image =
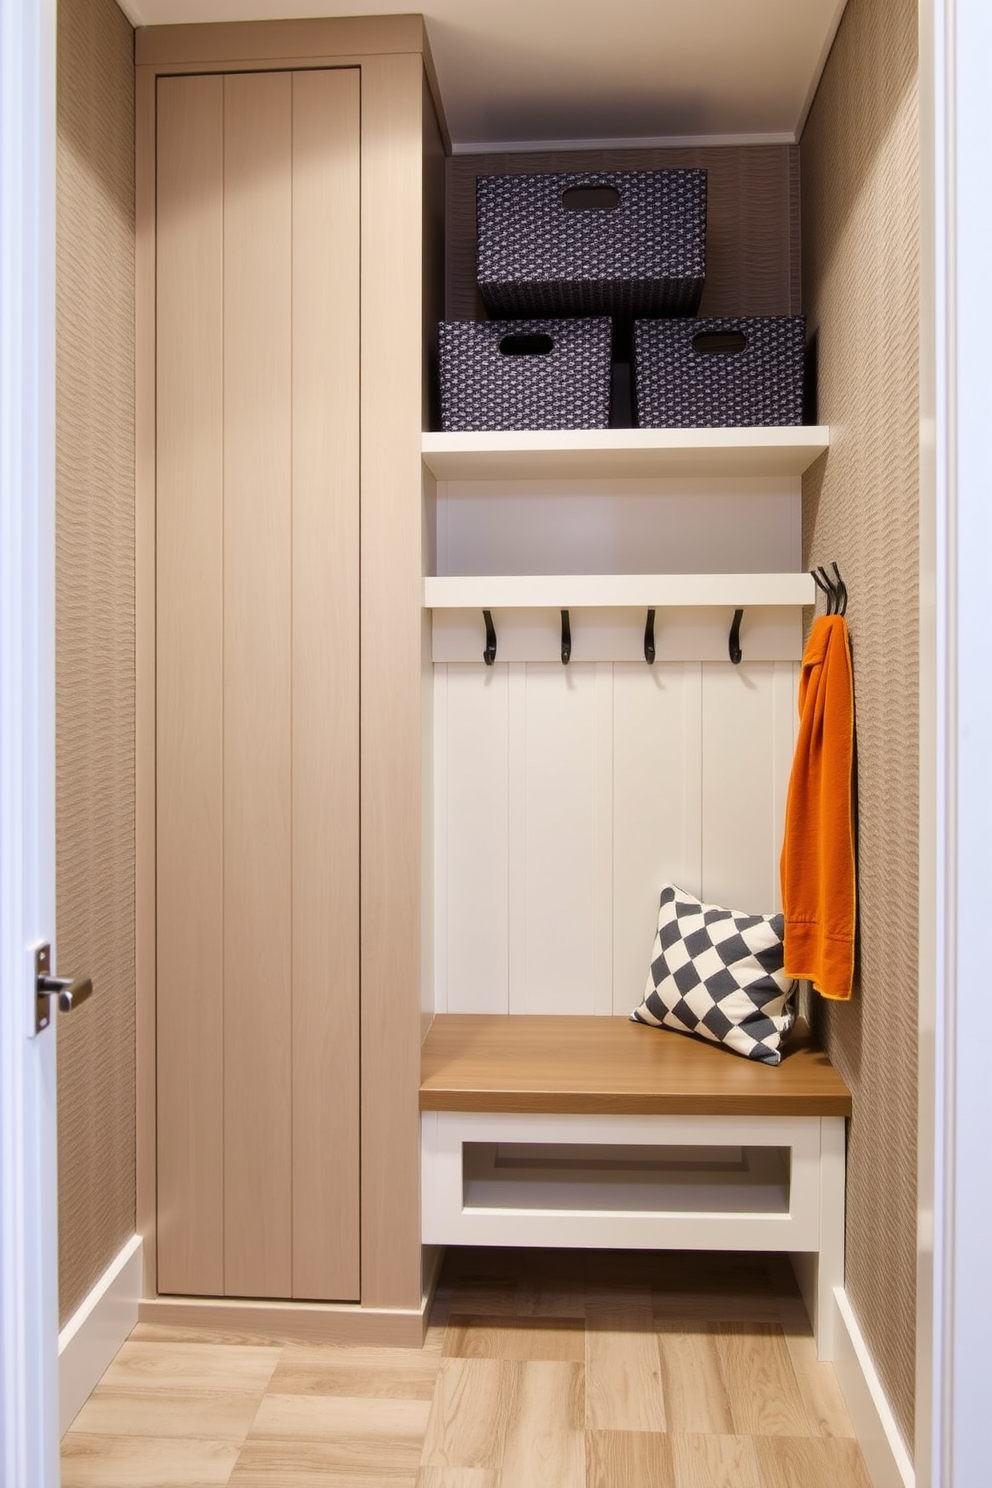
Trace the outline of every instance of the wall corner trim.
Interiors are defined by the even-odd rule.
[[[135,1234],[122,1248],[59,1334],[59,1431],[64,1435],[137,1322],[142,1270],[141,1263],[142,1238]]]
[[[853,1423],[873,1488],[916,1488],[915,1471],[885,1394],[867,1345],[845,1290],[837,1286],[834,1290],[835,1317],[833,1366]]]

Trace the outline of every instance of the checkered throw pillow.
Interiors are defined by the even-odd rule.
[[[781,1063],[781,1046],[794,1024],[793,983],[783,971],[783,916],[749,914],[701,902],[673,885],[665,885],[661,893],[658,925],[644,1001],[631,1015],[631,1020],[694,1035],[722,1045],[745,1057],[771,1064]]]

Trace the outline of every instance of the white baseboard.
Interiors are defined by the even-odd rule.
[[[833,1367],[846,1402],[867,1467],[873,1488],[915,1488],[915,1472],[856,1318],[843,1288],[834,1288],[835,1311]]]
[[[59,1334],[59,1403],[60,1435],[64,1435],[138,1320],[138,1303],[141,1292],[141,1237],[136,1235],[127,1242]]]

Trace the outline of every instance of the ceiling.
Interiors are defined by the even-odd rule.
[[[599,143],[653,144],[674,141],[793,141],[798,137],[846,0],[425,0],[423,9],[453,147],[457,150]],[[389,5],[380,0],[118,0],[134,25],[408,12],[411,5]]]

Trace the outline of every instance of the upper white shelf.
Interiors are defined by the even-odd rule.
[[[451,576],[429,577],[424,580],[423,605],[431,609],[601,608],[644,607],[699,607],[800,606],[814,604],[817,590],[810,574],[803,572],[763,574],[589,575]]]
[[[619,478],[707,476],[800,476],[829,446],[828,426],[791,426],[787,427],[654,430],[637,429],[448,433],[425,433],[422,437],[422,463],[440,480]]]

